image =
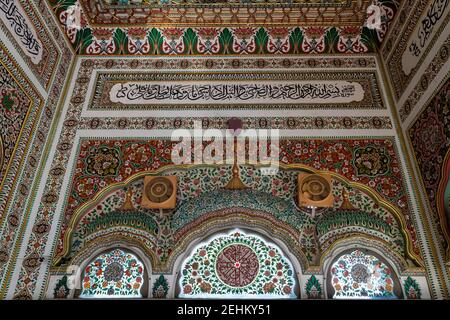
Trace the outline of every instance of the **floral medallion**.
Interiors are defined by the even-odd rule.
[[[256,278],[259,268],[259,264],[257,255],[251,248],[244,245],[234,244],[223,249],[219,254],[216,263],[216,269],[219,279],[226,284],[232,287],[244,287],[248,285]]]
[[[127,253],[119,249],[116,249],[112,251],[101,255],[95,259],[85,268],[82,280],[82,292],[80,297],[84,298],[105,297],[119,297],[123,298],[132,297],[141,297],[140,289],[143,284],[144,267],[137,257],[130,253]]]
[[[338,258],[331,268],[332,285],[335,291],[333,298],[350,298],[354,299],[385,298],[396,298],[394,291],[394,282],[392,278],[392,271],[387,265],[374,256],[366,254],[359,250],[356,250],[348,254],[345,254]]]
[[[122,163],[120,150],[116,148],[112,148],[103,145],[96,148],[92,148],[89,155],[86,159],[86,173],[102,177],[109,176],[116,176],[120,167]]]
[[[372,146],[368,146],[364,148],[357,148],[354,153],[353,163],[356,169],[358,175],[374,176],[386,174],[389,170],[389,166],[390,160],[382,148],[377,148]]]
[[[255,297],[269,295],[280,298],[295,298],[294,287],[296,282],[294,278],[295,273],[291,264],[278,247],[269,243],[255,235],[247,235],[238,230],[228,235],[218,235],[208,242],[199,245],[185,261],[182,270],[182,276],[179,283],[181,287],[180,297],[225,297],[229,296],[238,297]]]

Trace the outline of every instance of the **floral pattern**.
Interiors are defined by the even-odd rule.
[[[173,27],[147,28],[145,39],[139,37],[139,45],[136,45],[136,38],[133,34],[134,27],[105,28],[88,25],[81,20],[78,29],[67,24],[68,12],[73,4],[73,0],[63,0],[54,2],[53,7],[69,39],[77,53],[97,55],[110,54],[169,54],[258,54],[277,53],[286,54],[335,52],[354,53],[376,52],[385,36],[388,26],[393,19],[397,6],[397,1],[391,0],[373,1],[382,14],[380,25],[375,28],[364,26],[353,27],[355,21],[348,20],[364,20],[363,12],[354,13],[352,17],[345,17],[338,27],[331,27],[329,23],[324,23],[327,16],[340,15],[334,7],[303,7],[296,14],[306,19],[317,20],[319,26],[309,27],[297,27],[286,21],[291,19],[287,13],[277,14],[278,18],[270,17],[274,11],[260,6],[251,8],[248,3],[243,7],[229,7],[227,13],[219,14],[226,8],[222,6],[211,8],[204,6],[199,10],[185,5],[184,9],[185,17],[177,8],[167,7],[164,15],[157,14],[163,9],[136,9],[107,13],[103,11],[95,13],[91,12],[97,22],[104,19],[110,22],[104,24],[110,26],[120,20],[128,21],[121,25],[134,24],[139,20],[141,25],[146,25],[147,15],[152,17],[152,21],[147,23],[165,24],[171,10],[176,10],[183,22],[194,27]],[[203,25],[235,25],[236,23],[242,26],[217,28],[201,27]],[[283,25],[285,21],[290,27],[269,27],[273,18],[279,22],[274,25]],[[357,5],[358,9],[354,6],[353,10],[360,10],[360,5]],[[242,9],[246,13],[237,13]],[[204,11],[209,9],[209,15]],[[269,25],[266,27],[258,27],[262,25]],[[131,17],[136,14],[140,17]]]
[[[59,279],[55,286],[54,291],[54,298],[59,299],[63,299],[67,298],[70,292],[67,281],[68,281],[68,277],[66,275]]]
[[[378,148],[370,146],[363,148],[357,148],[354,153],[354,158],[353,162],[356,169],[358,175],[365,175],[370,176],[383,175],[389,171],[389,166],[390,160],[388,156],[386,156],[385,152],[382,148]]]
[[[394,282],[392,276],[392,272],[389,267],[374,256],[366,254],[359,250],[356,250],[348,254],[345,254],[338,258],[331,268],[331,279],[332,285],[335,291],[332,298],[339,299],[347,298],[356,299],[385,298],[396,298],[394,291]]]
[[[20,137],[20,133],[26,119],[27,114],[32,104],[26,93],[14,79],[4,65],[0,64],[0,140],[0,148],[3,148],[0,152],[0,186],[3,179],[6,174],[6,170],[10,160],[14,157],[14,151],[16,148],[17,141]],[[2,215],[0,212],[0,218]]]
[[[89,153],[86,159],[86,173],[102,177],[109,176],[116,176],[118,172],[118,169],[121,164],[121,155],[120,151],[116,148],[110,148],[104,145],[100,145],[102,146],[92,148]]]
[[[116,249],[108,253],[103,254],[98,257],[85,268],[82,280],[82,287],[81,298],[93,298],[108,297],[113,298],[118,297],[123,298],[142,297],[140,290],[144,281],[144,267],[137,257],[130,253],[127,253],[119,249]]]
[[[161,274],[155,282],[152,289],[152,297],[157,299],[166,298],[169,290],[169,285],[167,279]]]
[[[438,204],[437,200],[439,192],[445,193],[445,188],[439,189],[440,185],[449,177],[444,174],[449,165],[445,160],[450,148],[450,78],[447,78],[434,96],[409,129],[409,134],[417,162],[432,210],[434,221],[440,226],[439,233],[441,243],[445,248],[450,245],[445,239],[450,239],[450,216],[445,214],[445,209],[442,202]],[[445,198],[443,193],[440,198]]]
[[[147,245],[147,249],[155,252],[161,261],[165,261],[173,249],[173,243],[190,233],[192,229],[210,219],[221,217],[232,210],[250,214],[254,218],[267,220],[281,228],[289,228],[295,238],[299,239],[300,248],[311,263],[317,254],[319,245],[324,251],[340,238],[358,232],[382,239],[391,245],[391,249],[404,256],[406,242],[397,217],[374,201],[370,196],[359,190],[345,185],[337,180],[333,180],[334,207],[316,215],[316,222],[310,218],[307,212],[298,209],[295,204],[296,195],[295,191],[298,171],[288,170],[281,170],[275,175],[269,176],[261,175],[261,171],[251,166],[240,165],[241,180],[249,189],[240,191],[224,190],[225,186],[231,178],[231,166],[224,165],[216,167],[198,167],[187,170],[179,169],[171,169],[162,174],[178,176],[177,206],[169,219],[154,219],[154,212],[141,206],[143,187],[143,179],[138,179],[124,189],[118,189],[110,193],[80,217],[70,239],[70,256],[74,255],[89,241],[101,236],[117,234],[135,237]],[[131,195],[131,206],[124,215],[122,207],[129,191]],[[348,196],[348,200],[351,205],[352,210],[342,209],[344,202],[342,196],[345,192]],[[167,237],[166,245],[156,239],[158,234]]]
[[[322,296],[322,287],[320,283],[317,278],[316,278],[313,274],[307,281],[305,285],[305,289],[308,299],[320,299]]]
[[[180,297],[224,297],[228,296],[239,297],[255,297],[265,295],[282,298],[295,298],[294,288],[296,282],[294,278],[295,273],[291,264],[278,247],[265,241],[256,235],[245,234],[239,229],[228,235],[218,235],[206,243],[199,245],[183,263],[182,276],[180,280],[181,292]]]
[[[392,141],[387,139],[341,140],[314,140],[290,139],[281,141],[280,159],[283,164],[293,164],[298,163],[320,170],[330,170],[345,176],[350,180],[362,183],[378,191],[380,195],[389,201],[393,201],[405,215],[406,226],[412,241],[414,252],[418,253],[417,239],[410,215],[407,198],[403,184],[403,180]],[[75,210],[83,203],[111,183],[122,181],[139,171],[159,169],[171,163],[170,152],[173,142],[166,140],[84,140],[81,145],[74,176],[74,182],[65,214],[58,244],[58,253],[62,252],[67,223]],[[303,223],[309,219],[299,215],[294,203],[292,193],[296,188],[296,174],[290,171],[280,170],[276,176],[262,176],[260,171],[247,166],[241,166],[240,176],[243,183],[255,191],[232,192],[236,205],[257,210],[266,210],[282,222],[292,225],[297,229],[302,225],[307,229],[310,223]],[[178,170],[175,174],[179,176],[178,203],[170,224],[172,230],[179,230],[207,212],[218,211],[230,206],[220,200],[224,194],[221,190],[229,181],[231,174],[231,165],[214,168],[200,168],[193,170]],[[398,232],[398,225],[395,218],[384,209],[374,207],[365,195],[349,191],[352,204],[366,214],[364,221],[359,222],[361,230],[368,230],[366,226],[372,226],[372,233],[386,237],[393,237],[393,244],[397,249],[402,247],[404,242]],[[92,156],[90,151],[104,147],[117,150],[123,157],[116,176],[86,176],[86,158]],[[359,175],[356,169],[353,165],[355,150],[367,150],[368,146],[372,149],[382,150],[382,154],[389,158],[389,172],[375,176]],[[328,226],[333,226],[333,218],[320,227],[323,231],[321,240],[323,245],[328,246],[335,238],[330,236],[333,232],[337,237],[336,231],[331,232]],[[305,232],[302,237],[305,247],[317,247],[310,232]],[[338,219],[347,221],[346,215],[340,218],[336,215]],[[195,198],[202,195],[200,204]],[[132,193],[138,196],[140,191],[136,190]],[[269,200],[267,193],[275,196]],[[391,230],[385,234],[380,230]],[[373,216],[367,215],[370,210]],[[342,193],[335,196],[341,197]]]
[[[404,282],[404,289],[407,296],[407,299],[411,299],[413,300],[417,299],[421,299],[421,291],[419,285],[416,280],[408,276],[406,280]]]

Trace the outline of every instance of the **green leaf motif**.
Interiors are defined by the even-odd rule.
[[[296,54],[301,53],[301,47],[303,40],[304,37],[302,32],[300,28],[298,27],[296,27],[290,35],[289,38],[291,50],[290,54],[291,53]]]
[[[255,35],[256,46],[257,48],[257,53],[264,54],[262,53],[267,53],[266,47],[267,49],[267,43],[269,39],[269,37],[267,31],[266,32],[265,28],[260,28]]]
[[[374,29],[370,29],[366,27],[363,27],[361,35],[361,42],[366,45],[370,53],[371,52],[376,52],[379,47],[381,44],[379,40],[376,32]]]
[[[76,36],[74,44],[73,44],[75,52],[78,54],[84,54],[88,53],[86,51],[87,49],[91,44],[93,40],[92,30],[89,28],[84,28],[79,30],[78,29]]]
[[[220,49],[220,53],[223,54],[227,54],[231,52],[231,48],[233,40],[233,36],[231,32],[228,28],[224,28],[222,32],[220,33],[219,37]]]
[[[162,45],[164,40],[162,36],[160,31],[156,28],[152,28],[148,34],[148,39],[150,46],[150,53],[154,55],[156,55],[160,54]]]
[[[128,45],[127,47],[128,41],[128,36],[122,29],[118,28],[114,31],[113,38],[116,45],[116,50],[115,54],[128,54]]]
[[[158,299],[167,298],[168,291],[169,289],[169,285],[167,279],[161,274],[157,280],[155,282],[152,289],[152,297]]]
[[[334,27],[333,27],[326,32],[325,39],[325,52],[330,53],[334,53],[336,52],[336,48],[339,41],[339,34],[336,28]]]
[[[405,280],[404,285],[405,292],[407,296],[407,299],[421,299],[421,291],[419,285],[416,280],[415,280],[409,276],[407,276],[409,277]]]
[[[193,30],[192,28],[188,28],[183,35],[183,40],[185,45],[185,49],[184,54],[198,54],[197,50],[196,50],[198,38],[197,34]]]
[[[308,299],[320,299],[322,296],[322,288],[320,283],[314,275],[312,275],[308,280],[306,283],[305,288]]]

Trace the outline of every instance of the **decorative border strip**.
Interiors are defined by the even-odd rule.
[[[265,25],[300,25],[304,23],[310,23],[318,25],[330,24],[334,22],[347,25],[363,25],[367,8],[371,1],[333,0],[326,2],[318,0],[306,1],[293,1],[287,0],[275,2],[263,1],[245,1],[241,2],[215,1],[166,1],[162,3],[158,1],[145,1],[139,4],[121,4],[104,1],[98,1],[94,2],[82,0],[78,2],[86,14],[89,25],[97,27],[114,24],[131,26],[152,24],[189,25],[196,25],[200,22],[204,25],[244,25],[251,23]]]
[[[390,117],[386,116],[374,117],[344,117],[340,116],[332,117],[327,117],[247,117],[241,118],[244,128],[261,129],[351,129],[392,129],[393,127]],[[108,117],[102,118],[95,117],[91,118],[82,118],[79,122],[74,119],[67,119],[66,124],[73,125],[77,125],[79,129],[125,129],[129,130],[140,129],[145,130],[154,129],[158,130],[183,128],[194,129],[194,121],[201,121],[203,128],[228,129],[228,123],[229,117],[216,117],[212,118],[204,117],[146,117],[145,119],[136,117],[126,117],[114,118]]]
[[[319,14],[313,14],[314,27],[298,27],[308,18],[303,14],[299,17],[299,21],[289,26],[289,9],[284,7],[280,23],[274,25],[272,21],[260,22],[256,19],[248,19],[240,23],[236,13],[232,13],[232,21],[225,26],[217,25],[217,19],[222,20],[221,16],[215,12],[213,25],[205,28],[205,22],[202,18],[193,24],[187,23],[186,19],[181,20],[178,27],[174,27],[174,19],[182,17],[186,9],[176,9],[176,14],[174,18],[168,14],[167,9],[161,9],[166,23],[152,24],[157,28],[148,28],[149,23],[141,23],[133,28],[119,28],[106,24],[97,25],[84,19],[82,12],[75,25],[67,23],[69,13],[72,19],[74,5],[79,7],[79,1],[66,0],[61,2],[56,2],[49,0],[77,54],[99,55],[124,54],[164,55],[169,54],[185,55],[208,54],[256,54],[273,53],[290,54],[313,53],[354,53],[377,52],[392,20],[398,8],[398,0],[377,1],[373,2],[380,14],[380,25],[375,28],[370,27],[369,23],[340,22],[338,27],[329,27],[336,24],[336,13],[327,18],[323,9],[313,5],[312,10],[318,10]],[[364,10],[358,10],[350,18],[351,22],[362,13],[366,16]],[[332,19],[324,25],[317,25],[317,19]],[[203,9],[194,11],[197,18],[203,15]],[[265,16],[272,14],[271,9],[265,9]],[[366,8],[368,3],[364,0],[360,5]],[[270,25],[277,26],[272,28],[260,27]],[[338,16],[338,21],[347,19]],[[227,27],[241,24],[241,27]],[[96,3],[89,2],[95,7]],[[136,13],[137,8],[131,10]],[[144,18],[149,16],[145,13]],[[122,13],[127,11],[122,9]]]
[[[427,4],[428,4],[429,0],[421,0],[417,1],[411,0],[405,0],[400,2],[400,6],[391,26],[386,38],[383,43],[381,50],[381,54],[382,58],[386,61],[391,54],[393,49],[395,49],[394,44],[397,43],[398,39],[402,34],[402,30],[405,26],[410,28],[409,24],[404,24],[408,20],[413,21],[417,21],[421,15],[417,16],[417,12],[422,12]],[[412,17],[416,19],[409,18],[409,16],[414,16]]]

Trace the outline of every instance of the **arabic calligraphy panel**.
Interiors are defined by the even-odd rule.
[[[30,3],[24,0],[0,0],[0,28],[2,29],[21,55],[40,83],[47,90],[55,67],[59,54],[55,45],[47,31],[43,26],[41,21]]]
[[[450,0],[434,0],[427,8],[422,15],[412,35],[413,35],[408,42],[406,49],[402,56],[402,69],[406,75],[409,75],[416,66],[438,29],[445,19],[444,19],[450,12]]]
[[[134,109],[173,108],[181,109],[226,108],[312,108],[317,107],[324,108],[383,108],[379,92],[375,74],[371,72],[351,73],[347,72],[326,74],[317,72],[301,73],[257,73],[253,74],[231,73],[213,73],[207,74],[185,73],[130,73],[98,72],[94,82],[94,93],[88,106],[88,110],[124,109],[128,110]]]

